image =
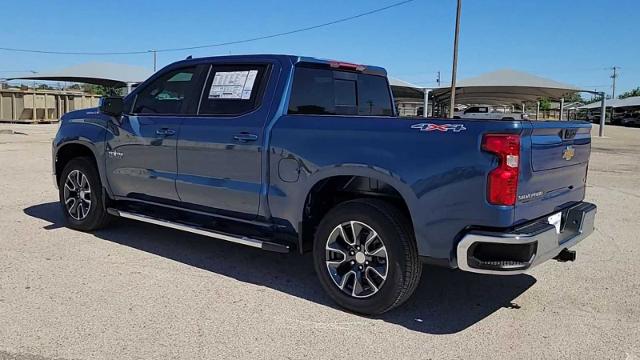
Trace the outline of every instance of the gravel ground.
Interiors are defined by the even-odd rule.
[[[0,141],[0,359],[62,359],[333,358],[356,357],[397,359],[401,358],[546,359],[571,358],[594,359],[640,359],[640,178],[640,129],[608,127],[608,138],[594,139],[586,199],[599,205],[596,233],[576,247],[578,255],[575,263],[548,262],[525,275],[506,277],[483,276],[426,266],[421,284],[411,300],[402,307],[376,319],[349,314],[335,308],[317,283],[309,256],[275,254],[140,223],[119,220],[113,227],[91,234],[72,231],[64,227],[50,173],[50,141],[56,129],[56,125],[1,125]]]

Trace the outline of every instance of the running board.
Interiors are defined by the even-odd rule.
[[[250,238],[243,236],[239,236],[218,232],[195,226],[183,224],[139,214],[119,210],[112,208],[108,208],[107,212],[112,215],[120,217],[139,221],[188,232],[213,238],[240,244],[269,251],[284,253],[289,253],[289,246],[261,240]]]

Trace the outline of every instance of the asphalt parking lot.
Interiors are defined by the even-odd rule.
[[[113,227],[91,234],[73,231],[64,227],[50,173],[50,141],[56,129],[55,125],[0,125],[0,243],[0,359],[68,359],[329,358],[404,358],[631,359],[640,359],[640,128],[607,127],[607,138],[594,138],[586,199],[599,205],[596,233],[578,245],[576,263],[549,262],[525,275],[502,277],[474,275],[450,270],[426,267],[419,288],[407,304],[378,318],[367,318],[347,313],[335,307],[317,283],[310,256],[280,255],[131,221],[118,221]]]

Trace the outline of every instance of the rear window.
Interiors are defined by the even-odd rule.
[[[288,112],[290,114],[344,115],[393,116],[393,109],[388,84],[386,78],[381,76],[315,68],[296,67]]]

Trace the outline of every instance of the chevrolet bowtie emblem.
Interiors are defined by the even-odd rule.
[[[575,149],[571,146],[567,146],[564,150],[562,155],[563,159],[567,160],[568,161],[572,159],[574,157],[575,153]]]

